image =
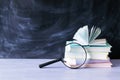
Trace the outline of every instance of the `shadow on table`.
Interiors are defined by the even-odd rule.
[[[120,60],[111,60],[112,64],[113,64],[112,67],[120,67]]]

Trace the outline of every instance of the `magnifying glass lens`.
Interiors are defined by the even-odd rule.
[[[65,49],[65,53],[64,57],[63,62],[67,67],[72,68],[77,68],[81,67],[85,64],[87,57],[87,53],[84,47],[81,45],[77,43],[73,42],[74,43],[70,43],[66,45]]]

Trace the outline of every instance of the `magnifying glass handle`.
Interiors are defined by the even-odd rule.
[[[60,59],[56,59],[45,63],[39,65],[40,68],[42,68],[48,65],[52,64],[56,62],[62,61],[62,58],[58,58]]]

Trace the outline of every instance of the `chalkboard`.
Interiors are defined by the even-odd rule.
[[[72,40],[72,38],[76,31],[81,27],[88,24],[90,29],[93,25],[101,28],[102,30],[102,34],[98,37],[101,38],[106,38],[108,42],[112,45],[111,51],[112,51],[109,56],[112,58],[120,58],[120,8],[119,3],[120,5],[120,0],[0,0],[0,58],[57,58],[63,56],[64,52],[65,42],[68,40]]]

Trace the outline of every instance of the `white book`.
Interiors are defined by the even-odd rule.
[[[96,53],[91,53],[93,52],[89,53],[90,57],[90,59],[95,59],[104,60],[108,60],[109,57],[108,56],[109,53],[98,53],[100,52]]]
[[[96,44],[95,45],[91,44],[90,46],[89,45],[83,45],[83,46],[86,49],[87,52],[111,52],[111,48],[112,46],[109,43],[106,42],[106,44],[100,43],[99,44],[103,44],[103,45],[96,45]],[[77,45],[77,46],[73,46],[71,45],[71,47],[69,47],[69,49],[71,48],[72,49],[72,51],[75,51],[76,52],[77,51],[77,52],[80,52],[79,46]],[[66,46],[68,44],[76,41],[66,41]],[[97,43],[98,44],[98,43]]]

